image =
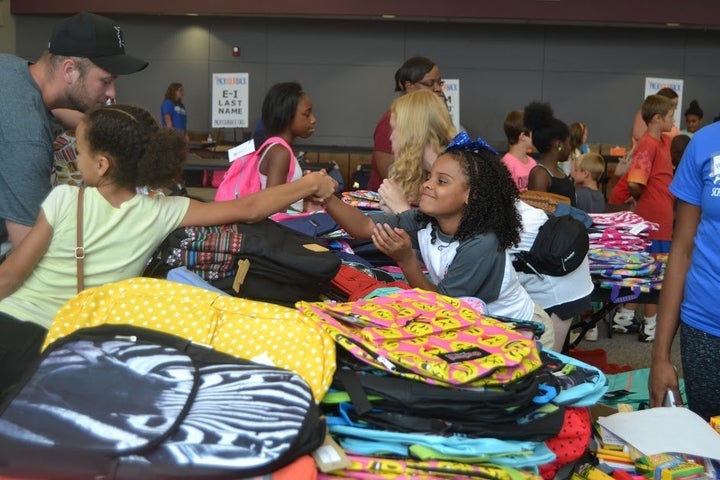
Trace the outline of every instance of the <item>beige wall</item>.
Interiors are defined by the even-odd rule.
[[[0,0],[0,53],[16,53],[15,28],[15,23],[14,18],[10,13],[10,0]]]
[[[250,74],[249,129],[225,132],[225,138],[242,140],[259,120],[262,101],[267,88],[279,81],[298,80],[312,99],[317,122],[317,131],[305,144],[371,147],[375,124],[394,99],[393,75],[407,57],[422,54],[437,62],[444,77],[460,79],[460,114],[462,126],[500,149],[507,147],[502,123],[508,111],[521,108],[533,100],[550,101],[557,117],[569,124],[581,120],[589,127],[589,142],[622,145],[628,144],[632,120],[644,97],[645,76],[684,79],[683,110],[694,97],[705,111],[706,124],[720,111],[720,98],[717,87],[720,82],[720,30],[703,30],[421,22],[192,16],[112,16],[124,30],[128,52],[151,62],[147,70],[118,79],[118,101],[143,106],[157,116],[167,84],[176,80],[184,84],[189,129],[206,132],[211,124],[211,73],[241,72]],[[46,47],[49,34],[59,17],[52,15],[15,15],[17,55],[34,61]],[[232,57],[232,46],[240,46],[242,56]]]

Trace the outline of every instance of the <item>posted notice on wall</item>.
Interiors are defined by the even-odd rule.
[[[211,107],[212,117],[212,128],[247,128],[249,121],[249,111],[248,107],[249,89],[249,75],[246,73],[216,73],[212,75],[212,103]]]
[[[444,93],[452,121],[457,130],[460,130],[460,83],[459,79],[444,79]]]
[[[675,126],[680,127],[682,109],[683,79],[673,79],[650,77],[646,77],[645,84],[645,97],[656,94],[661,89],[667,87],[672,88],[678,95],[678,106],[674,115]]]

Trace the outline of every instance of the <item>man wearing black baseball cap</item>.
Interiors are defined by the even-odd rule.
[[[104,70],[114,75],[125,75],[137,72],[147,67],[148,62],[125,54],[125,42],[120,27],[108,18],[95,14],[84,12],[64,20],[54,28],[47,48],[51,54],[72,57],[82,57],[87,58],[93,63]]]
[[[115,98],[115,81],[119,75],[131,74],[147,68],[148,62],[129,55],[125,51],[125,42],[121,28],[112,19],[86,12],[62,20],[53,29],[47,49],[37,62],[29,65],[26,60],[10,55],[0,54],[0,222],[4,221],[12,247],[16,247],[27,234],[37,218],[41,204],[50,189],[50,177],[53,164],[53,141],[61,130],[52,112],[67,109],[83,112],[100,107]]]

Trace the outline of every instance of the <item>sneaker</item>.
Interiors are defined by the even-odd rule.
[[[613,317],[612,327],[614,332],[619,333],[625,333],[636,332],[639,330],[637,322],[635,320],[635,312],[621,308],[617,311]]]
[[[638,341],[645,343],[650,343],[654,342],[655,334],[654,329],[651,334],[649,334],[641,330],[638,334]]]
[[[642,327],[638,334],[638,341],[645,343],[651,343],[655,340],[656,323],[655,319],[649,322],[645,319]]]
[[[593,342],[598,340],[598,330],[597,326],[595,326],[587,331],[584,337],[584,341],[585,340]]]

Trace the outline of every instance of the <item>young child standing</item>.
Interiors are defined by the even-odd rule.
[[[359,210],[332,196],[325,204],[326,211],[352,236],[359,239],[371,239],[378,249],[395,260],[411,286],[455,297],[473,296],[485,300],[490,314],[542,322],[547,328],[540,341],[550,348],[553,343],[552,323],[541,307],[536,305],[521,285],[507,249],[519,242],[522,225],[516,206],[518,192],[507,171],[490,146],[482,140],[472,142],[464,131],[460,133],[432,166],[429,177],[423,184],[418,207],[396,215],[388,214],[366,216]],[[430,279],[422,271],[423,262],[429,272]]]
[[[589,152],[589,146],[587,145],[588,131],[587,126],[582,122],[575,122],[569,125],[571,153],[567,161],[563,162],[560,167],[567,175],[571,175],[573,163],[582,155]]]
[[[602,156],[597,153],[584,153],[572,162],[571,172],[575,185],[577,208],[589,213],[604,213],[606,206],[606,201],[604,195],[598,190],[598,181],[605,170],[605,162]],[[598,327],[596,326],[586,331],[585,340],[594,341],[598,340]]]
[[[686,124],[686,129],[680,132],[690,137],[702,127],[704,113],[697,100],[692,100],[684,113]]]
[[[636,202],[635,212],[646,220],[659,224],[659,230],[650,233],[649,239],[653,242],[648,250],[651,253],[669,253],[673,230],[673,209],[674,199],[669,189],[673,176],[673,167],[670,155],[670,138],[662,133],[671,131],[674,125],[674,112],[676,107],[671,100],[661,95],[649,95],[643,103],[641,110],[643,120],[647,123],[648,129],[638,142],[633,152],[632,162],[628,170],[624,175],[629,193]],[[645,313],[639,337],[639,341],[652,342],[655,336],[657,305],[648,304],[644,306]],[[613,319],[613,328],[620,333],[627,332],[632,325],[637,304],[627,304],[618,310]]]
[[[266,94],[262,107],[262,120],[266,137],[281,137],[290,147],[296,138],[309,138],[315,131],[316,118],[313,113],[313,104],[309,96],[303,90],[300,84],[296,82],[284,82],[273,85]],[[302,176],[302,171],[293,151],[278,143],[271,143],[264,148],[259,165],[259,172],[261,188],[285,184],[298,179]],[[303,201],[298,201],[291,206],[295,211],[303,211]]]
[[[585,153],[573,162],[571,173],[575,183],[577,208],[589,213],[603,213],[605,210],[605,198],[598,188],[598,182],[605,170],[605,163],[603,158],[600,154],[594,153]]]
[[[508,141],[508,151],[501,159],[510,172],[512,178],[520,192],[528,190],[528,181],[530,172],[536,165],[536,161],[528,155],[528,151],[532,149],[532,138],[529,130],[524,123],[524,114],[522,110],[515,110],[507,114],[504,123],[504,131]]]

